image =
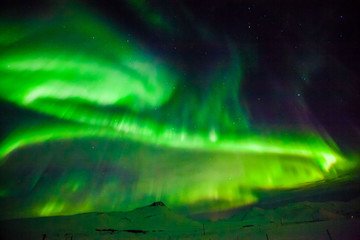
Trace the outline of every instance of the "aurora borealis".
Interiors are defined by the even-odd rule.
[[[44,15],[13,19],[4,16],[0,26],[3,33],[0,39],[0,95],[6,126],[0,144],[0,201],[4,218],[44,216],[100,211],[119,211],[128,210],[156,201],[162,201],[175,209],[186,209],[190,212],[215,211],[239,207],[259,201],[256,190],[276,190],[297,188],[309,183],[333,178],[358,167],[358,160],[347,155],[312,112],[305,97],[307,92],[312,93],[311,82],[316,80],[317,68],[322,64],[312,62],[322,57],[310,43],[316,36],[296,45],[305,45],[303,52],[292,54],[280,53],[274,57],[263,49],[251,33],[246,33],[251,24],[239,32],[245,37],[239,39],[231,27],[219,29],[192,12],[197,7],[179,3],[177,17],[169,17],[176,10],[166,3],[162,8],[170,8],[168,13],[142,1],[125,1],[114,7],[126,13],[115,19],[111,11],[100,8],[94,3],[68,4],[40,8]],[[279,65],[283,73],[277,75],[260,69]],[[284,60],[277,64],[272,58],[284,55]],[[251,11],[256,6],[245,4],[245,11]],[[346,74],[351,70],[334,70],[337,74],[342,71]],[[227,27],[225,19],[221,24]],[[287,64],[294,67],[287,69]]]

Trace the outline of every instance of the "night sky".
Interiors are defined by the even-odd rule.
[[[125,211],[161,200],[171,208],[187,214],[227,210],[264,201],[262,192],[275,192],[302,189],[305,185],[335,179],[359,170],[360,104],[360,47],[359,16],[355,1],[146,1],[139,0],[85,1],[32,1],[27,3],[8,0],[0,9],[0,206],[1,218],[13,218],[47,216],[99,211]]]

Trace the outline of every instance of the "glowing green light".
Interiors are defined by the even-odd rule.
[[[110,177],[98,188],[90,173],[74,174],[58,179],[59,183],[46,190],[44,196],[35,196],[32,215],[45,216],[99,210],[129,210],[146,201],[161,200],[175,207],[194,204],[204,201],[219,201],[222,209],[256,202],[259,198],[253,189],[286,189],[300,186],[305,183],[335,176],[336,172],[352,167],[329,138],[325,138],[313,128],[298,134],[295,130],[282,133],[274,131],[265,135],[253,129],[244,110],[244,105],[239,102],[239,91],[243,77],[242,63],[236,50],[230,46],[231,52],[229,59],[219,62],[204,78],[210,79],[211,85],[203,90],[201,98],[191,87],[182,91],[177,88],[182,80],[170,62],[161,61],[135,41],[128,41],[125,33],[121,34],[102,22],[86,14],[59,21],[50,27],[40,24],[38,32],[18,31],[25,26],[17,26],[7,31],[8,35],[0,37],[2,48],[0,59],[0,97],[21,107],[56,118],[57,123],[44,123],[38,126],[19,128],[7,136],[0,145],[0,168],[12,162],[12,153],[21,152],[24,146],[37,144],[40,150],[43,142],[73,139],[107,139],[140,143],[165,152],[166,157],[152,152],[136,157],[118,154],[110,167],[123,167],[136,175],[136,184],[128,186],[119,180],[120,176]],[[11,187],[0,185],[0,196],[12,195]],[[137,8],[144,2],[133,1]]]
[[[64,203],[60,203],[55,201],[49,201],[41,210],[39,214],[39,216],[48,216],[56,214],[60,214],[61,212],[64,208]]]

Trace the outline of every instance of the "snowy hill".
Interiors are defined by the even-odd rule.
[[[250,221],[258,223],[279,223],[283,224],[290,223],[315,222],[320,221],[325,221],[337,219],[348,219],[358,217],[360,212],[360,199],[355,199],[348,202],[339,202],[335,201],[323,202],[299,202],[276,208],[268,209],[263,209],[258,207],[254,207],[248,210],[239,213],[233,216],[231,220],[242,221]]]
[[[230,239],[304,239],[322,239],[326,240],[343,239],[360,239],[360,222],[359,218],[360,210],[360,199],[355,199],[348,202],[337,202],[333,201],[325,202],[298,202],[271,209],[264,209],[256,207],[240,212],[228,219],[212,223],[207,226],[208,232],[208,236],[213,237],[210,239],[217,239],[221,236]]]
[[[60,216],[9,220],[1,222],[1,232],[6,233],[7,239],[63,239],[67,235],[71,240],[71,235],[75,239],[98,239],[99,235],[103,239],[107,239],[107,235],[117,236],[121,238],[129,238],[129,236],[133,239],[138,234],[146,234],[151,233],[152,237],[157,238],[157,235],[166,232],[175,235],[188,235],[200,230],[202,225],[195,221],[191,220],[172,211],[161,202],[157,202],[148,206],[136,209],[128,212],[90,213],[79,214],[71,216]]]
[[[0,222],[0,230],[4,239],[41,239],[45,240],[52,239],[66,239],[70,240],[87,239],[268,239],[360,239],[360,222],[359,218],[360,208],[360,198],[349,202],[324,202],[320,203],[308,202],[299,202],[272,209],[265,209],[254,207],[236,214],[228,219],[214,222],[204,221],[200,223],[185,217],[172,211],[161,202],[156,202],[148,206],[138,208],[128,212],[90,213],[79,214],[71,216],[61,216],[8,220]]]

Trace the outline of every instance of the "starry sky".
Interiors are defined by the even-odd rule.
[[[47,216],[99,211],[125,211],[157,201],[163,201],[171,208],[187,214],[192,214],[233,209],[267,200],[258,192],[268,193],[303,189],[309,184],[317,184],[359,171],[360,100],[359,71],[359,18],[353,1],[268,1],[171,1],[113,0],[104,2],[89,0],[76,1],[34,1],[30,3],[19,1],[7,1],[0,11],[0,218],[13,218]]]

